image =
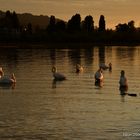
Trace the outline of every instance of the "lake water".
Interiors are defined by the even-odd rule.
[[[3,48],[1,44],[0,53],[0,64],[3,68],[5,75],[9,75],[14,72],[17,80],[16,87],[10,87],[0,86],[0,140],[69,140],[103,140],[140,139],[140,74],[139,76],[140,68],[140,46],[123,46],[93,47],[91,44],[90,47],[82,45],[81,48],[75,44],[72,49],[67,48],[66,44],[59,49],[54,47],[52,49],[48,48],[44,49],[44,47],[37,45],[38,49],[29,48],[21,49],[19,47],[11,46]],[[94,86],[94,75],[97,70],[100,63],[107,63],[111,62],[113,68],[111,73],[107,70],[103,72],[105,78],[102,88]],[[119,79],[121,70],[125,70],[128,81],[129,88],[128,93],[136,93],[138,97],[127,96],[121,96],[119,90]],[[51,68],[55,65],[59,72],[65,74],[68,80],[54,83]],[[75,65],[78,63],[84,66],[84,72],[79,74],[75,73]],[[78,49],[74,49],[74,47],[79,47]]]

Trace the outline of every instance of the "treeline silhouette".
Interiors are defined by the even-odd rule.
[[[50,16],[50,20],[48,26],[46,22],[46,28],[41,28],[38,24],[34,27],[31,22],[26,25],[24,25],[20,23],[17,15],[16,12],[14,12],[6,11],[5,15],[0,18],[0,42],[91,42],[97,44],[115,44],[119,45],[135,43],[138,44],[140,43],[140,28],[136,28],[135,26],[135,22],[132,20],[127,23],[120,23],[116,25],[114,30],[110,29],[106,29],[106,25],[105,16],[103,15],[102,14],[99,18],[99,22],[98,27],[94,25],[94,20],[92,16],[90,15],[86,16],[84,20],[82,22],[80,14],[76,14],[74,15],[66,22],[62,20],[56,20],[55,16],[54,15]]]

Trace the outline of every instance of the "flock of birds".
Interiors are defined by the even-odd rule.
[[[52,71],[54,79],[54,80],[59,81],[66,80],[66,76],[64,74],[57,72],[57,68],[54,66],[52,67]],[[84,72],[82,71],[84,70],[83,67],[81,65],[77,64],[76,67],[76,73]]]
[[[95,85],[97,86],[101,86],[101,84],[103,80],[104,76],[103,78],[102,70],[106,70],[109,69],[107,70],[112,71],[112,65],[110,62],[108,66],[104,64],[101,64],[100,63],[99,68],[95,74]],[[0,68],[0,85],[15,85],[16,81],[16,79],[14,74],[13,72],[11,76],[5,76],[3,70],[1,66]],[[57,69],[54,65],[52,68],[53,78],[54,76],[54,81],[61,81],[66,80],[66,76],[64,74],[57,72]],[[77,64],[76,67],[76,73],[80,73],[84,71],[83,65],[82,67],[80,64]],[[127,95],[133,96],[137,96],[137,94],[135,94],[127,93]]]
[[[103,78],[102,70],[106,70],[109,69],[107,70],[112,71],[112,65],[110,62],[108,66],[104,64],[100,64],[99,66],[99,70],[97,70],[97,72],[95,74],[95,85],[98,86],[102,86],[102,82],[104,77]],[[53,65],[52,70],[53,76],[55,81],[61,81],[66,80],[66,76],[64,74],[57,72],[57,68],[54,66]],[[84,69],[83,66],[82,66],[79,64],[77,64],[76,67],[76,73],[80,73],[83,72]],[[123,95],[127,95],[136,97],[137,95],[138,94],[132,93],[128,93],[124,92]],[[97,74],[97,78],[96,76]],[[121,94],[122,96],[122,93]]]
[[[16,79],[14,73],[12,73],[11,77],[5,76],[3,70],[1,66],[0,69],[0,84],[10,84],[8,85],[15,83],[16,83]],[[54,79],[54,80],[59,81],[66,80],[66,76],[64,74],[57,72],[57,68],[54,66],[52,67],[52,71]],[[80,73],[83,72],[84,69],[83,66],[82,66],[79,64],[77,64],[76,67],[76,73]],[[109,66],[107,66],[104,64],[100,65],[100,68],[104,69],[103,70],[107,69],[112,70],[112,66],[110,62]]]
[[[66,76],[64,74],[57,72],[57,68],[54,66],[52,67],[52,71],[54,79],[54,80],[59,81],[66,80]],[[109,66],[108,66],[104,64],[102,64],[98,67],[101,67],[99,68],[104,70],[109,69],[111,72],[112,68],[112,64],[110,63],[109,63]],[[76,73],[80,73],[84,71],[83,65],[82,67],[80,64],[77,64],[76,67]],[[99,78],[100,78],[100,77],[99,76]]]

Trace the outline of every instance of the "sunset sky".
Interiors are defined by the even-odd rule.
[[[31,13],[35,15],[46,15],[50,16],[51,15],[55,15],[55,17],[68,21],[74,14],[79,13],[81,16],[82,20],[88,15],[92,15],[95,23],[98,27],[98,23],[100,15],[103,14],[105,17],[107,28],[114,28],[118,23],[122,23],[127,22],[131,20],[135,20],[135,26],[140,26],[140,0],[0,0],[0,10],[7,11],[5,10],[15,11],[18,13]]]

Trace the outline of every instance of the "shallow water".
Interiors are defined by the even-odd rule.
[[[6,75],[10,75],[14,71],[17,81],[16,86],[14,87],[0,86],[0,139],[9,140],[28,140],[32,139],[37,140],[41,139],[46,140],[91,140],[96,139],[103,140],[140,139],[140,108],[139,110],[140,102],[140,97],[139,93],[140,87],[140,78],[139,74],[140,66],[140,46],[130,47],[125,46],[103,47],[94,47],[73,49],[64,48],[58,49],[56,45],[56,48],[37,49],[29,48],[31,49],[9,48],[0,48],[0,66],[2,66]],[[111,73],[107,70],[103,72],[105,78],[102,88],[94,86],[94,74],[98,68],[100,62],[108,64],[111,61],[113,68]],[[121,96],[119,90],[119,85],[118,83],[121,69],[125,70],[129,86],[128,93],[137,93],[138,97],[125,96]],[[57,66],[58,71],[66,75],[67,79],[68,80],[54,83],[51,70],[53,65]],[[75,73],[75,67],[77,63],[84,65],[84,72],[79,74]]]

